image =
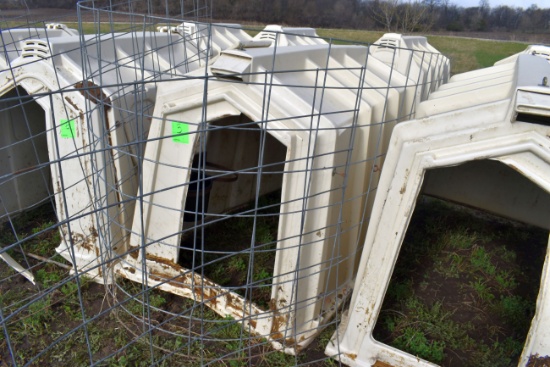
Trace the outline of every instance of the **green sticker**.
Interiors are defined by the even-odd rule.
[[[73,120],[61,119],[60,124],[60,137],[64,139],[68,139],[76,137],[75,136],[75,121]]]
[[[173,142],[187,144],[189,144],[189,126],[187,123],[172,121],[172,128]]]

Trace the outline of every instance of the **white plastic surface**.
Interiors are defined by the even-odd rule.
[[[193,41],[201,50],[210,50],[210,57],[218,56],[222,51],[228,49],[239,48],[240,45],[251,41],[252,37],[245,32],[240,24],[220,23],[209,24],[205,23],[184,22],[177,28],[180,34],[184,35],[186,39]]]
[[[340,355],[340,361],[351,366],[372,366],[379,361],[383,365],[406,367],[435,365],[375,340],[372,335],[400,248],[419,193],[441,185],[430,183],[436,173],[440,180],[455,168],[463,169],[459,175],[451,175],[441,182],[446,185],[457,179],[457,186],[470,185],[469,189],[475,193],[477,184],[495,189],[484,191],[490,198],[487,210],[527,222],[538,216],[541,224],[550,224],[550,155],[548,113],[550,106],[550,88],[538,86],[535,81],[550,73],[550,66],[543,58],[524,55],[517,58],[514,74],[501,87],[501,93],[493,93],[492,87],[477,88],[474,82],[470,91],[464,91],[450,99],[446,97],[439,98],[436,93],[418,108],[418,119],[404,123],[394,129],[373,210],[349,311],[327,347],[326,355]],[[550,298],[548,294],[548,257],[547,253],[534,317],[519,364],[524,367],[531,355],[545,356],[550,354]],[[534,101],[523,115],[517,113],[525,104],[525,98]],[[493,175],[493,167],[501,168],[507,175],[505,184],[501,175]],[[525,201],[522,196],[534,190],[536,195]],[[455,191],[444,195],[455,196],[455,200],[464,202]],[[484,179],[477,180],[475,175],[489,172]],[[499,67],[485,69],[487,73]],[[535,99],[529,99],[527,95],[535,95]],[[472,205],[477,206],[480,202],[474,201]],[[482,169],[476,168],[483,163]]]

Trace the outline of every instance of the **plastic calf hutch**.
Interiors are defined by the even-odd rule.
[[[134,198],[137,193],[136,156],[139,146],[137,142],[142,141],[148,130],[156,89],[153,81],[186,73],[201,66],[197,48],[178,34],[146,33],[112,34],[99,37],[91,36],[72,36],[22,41],[22,54],[11,63],[11,69],[0,74],[0,91],[4,129],[0,159],[11,164],[2,165],[2,174],[8,177],[0,186],[2,201],[1,217],[21,211],[54,197],[63,242],[56,250],[74,265],[79,272],[85,272],[97,281],[104,281],[103,272],[108,266],[108,254],[123,252],[133,217]]]
[[[185,22],[172,30],[196,42],[202,48],[207,48],[208,42],[211,42],[211,57],[219,56],[222,50],[231,49],[239,49],[253,47],[264,47],[268,46],[275,47],[308,45],[319,44],[327,44],[326,41],[318,36],[314,28],[295,28],[283,27],[279,25],[268,25],[260,32],[256,36],[252,37],[245,32],[240,24],[212,24],[192,22]]]
[[[423,192],[481,208],[508,217],[550,229],[550,89],[540,84],[550,73],[550,65],[544,58],[522,54],[513,65],[514,72],[505,81],[487,85],[473,82],[468,89],[459,88],[455,94],[442,96],[435,93],[418,108],[416,120],[401,124],[394,130],[373,210],[348,315],[344,317],[339,330],[328,344],[326,354],[338,356],[340,361],[351,366],[435,366],[428,362],[379,342],[372,335],[401,245],[418,196]],[[550,355],[550,310],[548,302],[549,266],[547,253],[537,302],[536,310],[520,361],[520,366],[525,366],[532,355]],[[501,66],[484,69],[489,74]]]
[[[208,80],[201,79],[203,72],[190,73],[188,79],[160,84],[142,167],[142,195],[136,207],[129,255],[117,271],[124,277],[204,303],[222,316],[230,316],[244,323],[252,333],[263,335],[286,352],[296,353],[309,343],[328,321],[350,292],[372,202],[391,132],[396,122],[413,111],[420,98],[417,83],[370,55],[368,47],[354,46],[313,45],[224,51],[208,70]],[[265,208],[259,202],[262,194],[276,192],[278,229],[275,240],[260,244],[252,234],[239,251],[207,248],[203,240],[211,230],[210,224],[236,218],[253,217]],[[273,264],[268,305],[261,306],[253,302],[253,293],[260,290],[249,266],[246,284],[229,287],[217,284],[203,274],[211,264],[204,260],[215,253],[228,259],[245,254],[251,262],[263,252],[271,253]],[[182,266],[182,251],[194,254],[190,265]],[[190,249],[181,244],[184,238],[192,238]],[[250,201],[253,209],[241,210]]]

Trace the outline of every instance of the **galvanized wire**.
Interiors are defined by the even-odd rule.
[[[389,65],[375,57],[376,46],[321,38],[314,34],[275,32],[273,47],[248,35],[258,31],[211,23],[211,1],[79,2],[76,15],[77,35],[60,26],[44,25],[14,41],[4,42],[5,68],[0,74],[0,113],[13,127],[21,118],[28,128],[25,137],[7,136],[0,149],[6,168],[15,162],[22,167],[5,169],[0,177],[2,242],[0,253],[22,266],[19,271],[0,263],[0,321],[3,330],[0,348],[0,360],[19,366],[57,362],[93,365],[320,365],[337,362],[323,354],[324,346],[340,321],[350,292],[391,130],[396,123],[413,118],[416,105],[449,76],[431,69],[442,68],[443,57],[435,51],[403,49],[421,72],[398,72],[397,67],[399,47],[393,47]],[[21,15],[3,20],[11,31],[27,28]],[[39,184],[26,175],[38,171],[44,191],[29,195]],[[31,168],[23,156],[29,153],[38,161]],[[47,147],[36,145],[35,138],[46,137]],[[23,273],[36,282],[36,287],[21,277]]]

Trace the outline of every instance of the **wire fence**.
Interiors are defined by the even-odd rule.
[[[318,37],[313,29],[270,26],[260,31],[232,24],[211,24],[211,1],[78,3],[76,30],[57,22],[29,23],[27,16],[4,18],[0,64],[0,226],[0,322],[0,361],[7,365],[62,364],[81,365],[252,365],[256,366],[327,365],[339,363],[323,353],[350,296],[391,131],[396,124],[414,117],[416,106],[449,77],[449,62],[423,38],[389,35],[372,45]]]

